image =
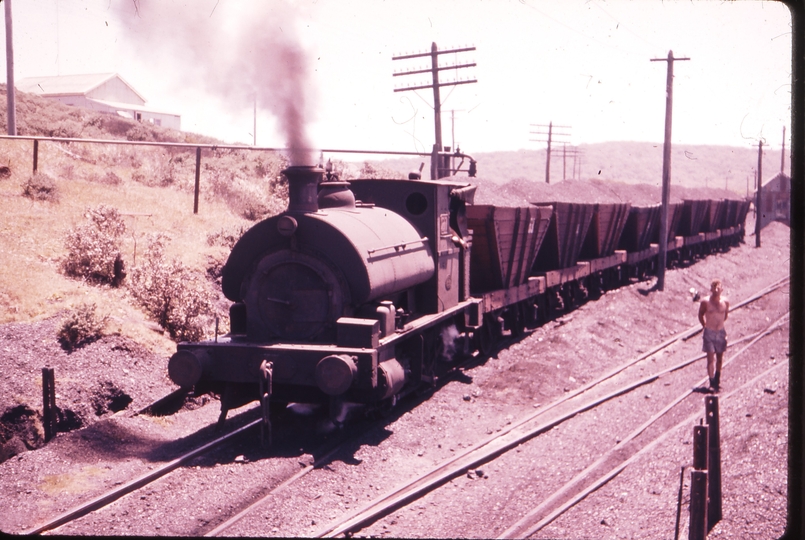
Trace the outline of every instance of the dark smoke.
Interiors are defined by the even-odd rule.
[[[244,3],[206,2],[181,2],[169,0],[135,0],[121,22],[126,30],[126,37],[142,54],[170,60],[171,73],[160,73],[175,79],[181,85],[197,85],[214,94],[235,114],[252,109],[256,96],[258,108],[267,108],[276,116],[284,133],[292,165],[312,165],[312,156],[303,150],[311,148],[305,129],[312,98],[312,86],[308,82],[309,68],[305,54],[298,41],[294,26],[297,18],[291,7],[276,0]]]

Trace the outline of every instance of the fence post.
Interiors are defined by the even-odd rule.
[[[199,194],[200,188],[200,170],[201,150],[200,146],[196,148],[196,158],[195,179],[194,202],[194,214],[198,213]]]
[[[54,368],[47,368],[42,368],[43,407],[43,423],[45,435],[45,442],[49,442],[56,434],[56,416],[55,393],[55,379]]]
[[[708,522],[707,528],[709,532],[722,517],[722,500],[720,454],[719,409],[717,396],[710,395],[705,398],[706,415],[709,434],[708,447],[709,451],[708,462]]]
[[[38,159],[39,141],[38,139],[34,139],[33,144],[33,172],[36,173],[38,168]]]
[[[707,466],[708,452],[707,448],[708,442],[708,427],[703,425],[694,426],[693,447],[694,452],[693,461],[693,470],[691,474],[690,507],[689,540],[705,540],[707,532],[707,495],[708,475]]]

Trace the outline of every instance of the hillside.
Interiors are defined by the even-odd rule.
[[[153,322],[124,280],[122,287],[64,274],[64,264],[69,254],[67,243],[68,233],[91,225],[91,213],[102,205],[119,213],[123,231],[116,246],[129,277],[140,268],[147,267],[146,252],[157,234],[163,235],[164,267],[185,270],[209,303],[205,309],[203,325],[207,336],[213,332],[215,315],[228,322],[228,305],[215,282],[233,241],[256,220],[286,208],[286,188],[279,172],[288,164],[284,157],[273,153],[203,149],[199,214],[193,214],[195,150],[139,146],[41,142],[39,146],[38,175],[32,175],[32,141],[0,140],[0,204],[4,217],[0,233],[0,251],[4,260],[0,268],[0,322],[34,321],[67,314],[85,304],[96,305],[98,318],[108,318],[105,333],[120,333],[165,354],[175,347],[166,331]],[[17,92],[17,125],[19,134],[118,140],[205,143],[220,142],[209,138],[138,123],[125,118],[69,107],[34,96]],[[5,132],[5,107],[0,114]],[[5,100],[4,87],[0,87],[0,99]]]
[[[757,164],[757,148],[719,146],[681,145],[672,147],[672,185],[680,185],[687,188],[719,188],[729,190],[743,196],[753,191],[752,185]],[[615,181],[632,184],[662,185],[662,144],[639,142],[609,142],[578,146],[582,154],[580,172],[576,171],[576,178]],[[519,178],[543,183],[545,179],[545,148],[538,150],[521,150],[505,152],[477,153],[464,149],[478,161],[478,178],[501,185]],[[559,183],[564,178],[573,178],[573,160],[569,155],[564,163],[561,155],[554,155],[551,160],[551,183]],[[780,171],[780,148],[776,150],[764,150],[762,166],[764,183]],[[387,159],[376,163],[380,166],[404,172],[417,169],[422,159]],[[787,156],[785,166],[785,173],[790,175],[790,160]],[[426,172],[430,164],[426,161]]]

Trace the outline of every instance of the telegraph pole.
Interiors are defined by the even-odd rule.
[[[551,121],[548,125],[532,124],[531,127],[543,130],[547,129],[547,131],[535,131],[529,132],[533,135],[547,136],[547,139],[531,139],[531,141],[540,142],[547,142],[546,163],[546,183],[550,184],[550,169],[551,147],[554,135],[562,137],[569,137],[570,133],[554,133],[553,128],[564,129],[571,129],[571,126],[554,126]],[[566,141],[559,141],[564,143]]]
[[[781,158],[781,165],[780,172],[784,174],[785,154],[785,136],[786,128],[784,125],[783,127],[782,145]]]
[[[440,87],[463,84],[476,83],[476,79],[455,80],[447,82],[439,82],[439,71],[454,70],[476,66],[476,62],[461,64],[456,64],[448,66],[439,66],[438,55],[471,51],[476,50],[474,46],[440,51],[434,41],[429,52],[394,56],[391,60],[402,60],[414,58],[430,57],[432,67],[393,73],[394,77],[406,75],[430,73],[433,80],[430,84],[395,88],[393,92],[410,91],[431,88],[434,96],[435,140],[431,162],[431,179],[437,179],[445,176],[441,157],[439,153],[443,150],[442,141]]]
[[[758,156],[757,179],[757,192],[755,204],[756,204],[756,226],[755,228],[756,248],[761,247],[761,238],[762,216],[761,206],[762,198],[762,150],[763,142],[761,138],[758,144]]]
[[[675,58],[672,51],[669,51],[667,58],[650,59],[650,61],[667,61],[666,108],[663,159],[662,194],[662,202],[660,232],[659,261],[657,288],[660,292],[664,290],[664,281],[667,262],[668,218],[670,191],[671,163],[671,141],[672,109],[673,77],[673,62],[680,60],[690,60],[690,58]]]
[[[575,166],[576,158],[580,156],[580,150],[578,147],[572,146],[568,149],[567,143],[563,142],[562,145],[561,155],[563,160],[563,180],[566,180],[566,174],[567,162],[568,158],[572,158],[574,162],[571,178],[575,178]],[[559,155],[558,151],[556,155]]]
[[[11,0],[4,0],[6,40],[7,80],[7,121],[8,135],[16,135],[15,94],[14,79],[12,25],[12,21]]]

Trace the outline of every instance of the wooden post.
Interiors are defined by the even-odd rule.
[[[706,536],[707,478],[707,471],[692,470],[691,475],[690,502],[690,509],[689,540],[705,540]]]
[[[36,173],[38,169],[38,157],[39,145],[39,141],[38,139],[34,139],[33,144],[33,172]]]
[[[7,83],[7,134],[12,136],[17,135],[16,125],[15,98],[14,64],[12,20],[12,9],[10,0],[4,2],[5,16],[6,47]]]
[[[201,151],[201,147],[197,147],[196,152],[196,161],[195,178],[194,201],[194,214],[198,214],[198,209],[200,186],[200,169]]]
[[[705,540],[707,529],[707,509],[708,475],[707,466],[708,452],[707,448],[708,442],[708,426],[699,425],[694,427],[693,446],[694,453],[693,464],[694,469],[691,473],[689,540]]]
[[[709,532],[722,517],[722,506],[720,452],[719,409],[717,396],[711,395],[705,398],[705,404],[707,423],[709,433],[708,448],[708,510],[707,529]]]
[[[42,368],[43,407],[43,423],[45,434],[45,442],[50,441],[56,434],[56,416],[55,393],[55,374],[53,368]]]
[[[552,127],[552,121],[550,121],[548,129],[547,149],[546,158],[546,184],[550,184],[550,163],[551,149]]]

